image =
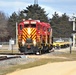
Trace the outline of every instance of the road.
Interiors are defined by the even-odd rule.
[[[67,61],[65,62],[59,62],[53,63],[49,63],[45,65],[40,66],[27,69],[19,70],[12,73],[6,75],[76,75],[76,61]]]

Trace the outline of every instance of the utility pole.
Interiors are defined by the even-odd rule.
[[[17,25],[18,25],[16,21],[16,45],[18,44],[18,26]]]
[[[38,4],[38,0],[34,0],[34,3],[35,5]]]
[[[68,20],[73,22],[73,34],[72,32],[73,38],[73,47],[75,47],[75,37],[76,33],[75,28],[75,20],[74,13],[72,17],[73,18],[68,18],[70,19]]]
[[[73,33],[73,47],[75,47],[75,37],[76,33]],[[75,17],[73,20],[73,31],[75,31]]]

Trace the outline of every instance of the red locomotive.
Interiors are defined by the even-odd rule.
[[[49,23],[41,22],[39,20],[35,20],[29,19],[30,20],[25,20],[20,23],[19,22],[18,29],[18,41],[19,51],[23,53],[32,53],[41,54],[43,52],[47,52],[45,51],[49,52],[49,50],[51,50],[53,46],[52,45],[52,29]]]

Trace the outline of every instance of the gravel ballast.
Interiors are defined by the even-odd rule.
[[[26,64],[30,62],[33,62],[37,60],[37,58],[29,58],[26,56],[21,56],[21,58],[16,58],[4,60],[0,61],[0,67],[2,68],[6,67],[10,67],[14,65],[22,64]]]

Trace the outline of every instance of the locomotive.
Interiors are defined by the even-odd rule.
[[[18,43],[19,51],[22,53],[31,53],[40,54],[44,52],[49,52],[49,50],[51,50],[53,46],[52,43],[53,43],[52,36],[52,29],[50,24],[49,23],[41,22],[38,20],[32,20],[31,18],[27,20],[24,20],[18,24]]]

